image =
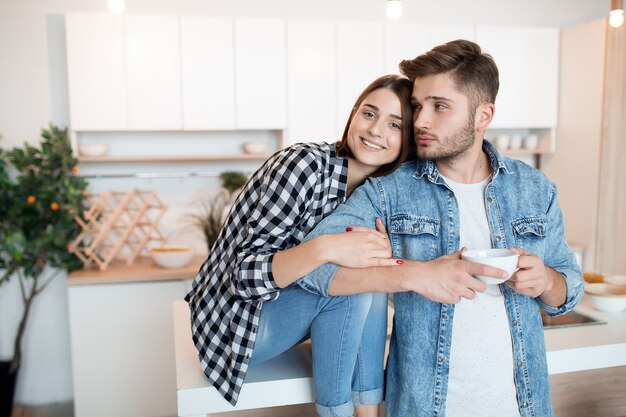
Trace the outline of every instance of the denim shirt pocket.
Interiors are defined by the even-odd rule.
[[[390,222],[390,234],[392,241],[394,257],[402,257],[417,260],[433,260],[437,255],[437,245],[439,241],[440,228],[440,224],[439,220],[425,216],[410,214],[396,214],[391,217]]]
[[[545,246],[548,226],[547,217],[543,215],[522,218],[512,221],[512,227],[514,232],[515,246],[520,247],[534,254],[543,253]]]

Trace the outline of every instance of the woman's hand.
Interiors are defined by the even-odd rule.
[[[402,264],[402,260],[398,259],[392,259],[392,252],[390,240],[381,219],[377,219],[376,222],[377,231],[367,227],[347,227],[345,233],[341,233],[319,236],[321,249],[325,255],[327,262],[350,268],[362,268],[378,266],[394,266]]]

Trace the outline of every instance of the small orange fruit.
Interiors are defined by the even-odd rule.
[[[74,174],[76,174],[80,171],[79,170],[78,166],[75,166],[71,168],[71,172]]]
[[[58,203],[54,202],[53,201],[50,205],[50,209],[53,211],[58,211],[60,207]]]
[[[32,196],[28,196],[26,200],[28,204],[33,204],[37,201],[36,197],[35,197],[31,195]]]

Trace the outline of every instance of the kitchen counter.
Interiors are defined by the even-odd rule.
[[[129,265],[122,261],[113,261],[106,270],[102,271],[95,269],[84,269],[71,272],[68,276],[66,284],[69,286],[84,285],[91,285],[129,283],[193,279],[196,275],[200,267],[206,258],[205,256],[196,256],[191,260],[187,266],[180,268],[163,268],[158,266],[148,257],[139,257],[133,264]]]
[[[548,367],[549,374],[554,374],[612,367],[626,365],[626,311],[612,313],[597,311],[583,298],[582,302],[576,307],[575,311],[607,323],[560,328],[552,328],[544,330],[547,353]]]

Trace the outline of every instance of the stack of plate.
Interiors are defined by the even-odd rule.
[[[589,299],[594,308],[601,311],[612,312],[617,312],[626,310],[626,276],[620,275],[606,275],[603,283],[586,283],[585,288],[586,298]]]

